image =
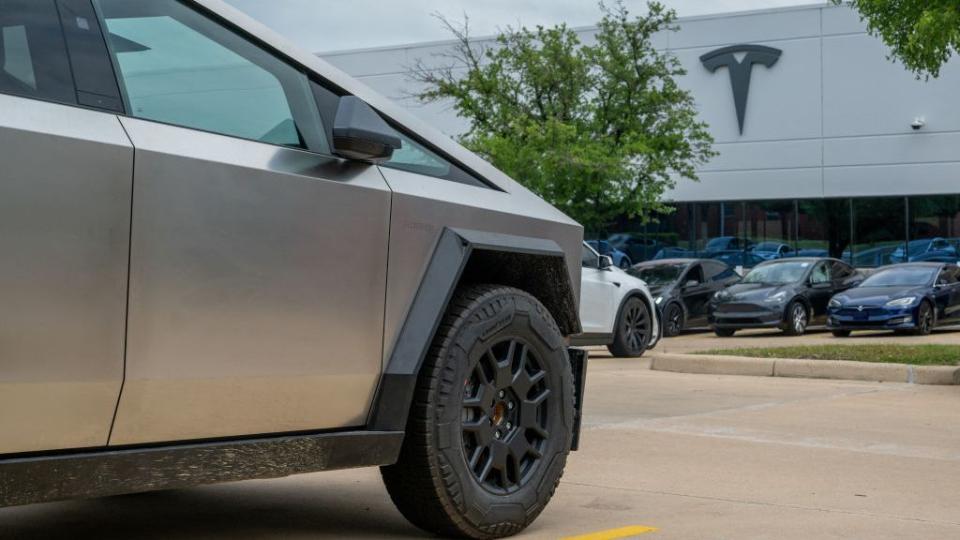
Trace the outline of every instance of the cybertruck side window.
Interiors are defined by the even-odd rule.
[[[450,162],[401,131],[399,135],[402,142],[402,148],[394,152],[391,160],[381,165],[387,167],[416,173],[478,187],[492,187],[486,183],[482,181],[462,168]]]
[[[77,99],[58,13],[54,0],[0,0],[0,92],[37,99],[76,104]]]
[[[120,79],[124,87],[128,113],[135,117],[272,144],[329,153],[330,149],[306,74],[219,23],[176,0],[95,0],[105,23]]]

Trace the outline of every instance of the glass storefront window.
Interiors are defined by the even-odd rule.
[[[745,217],[746,237],[749,242],[750,246],[745,256],[746,262],[745,266],[754,266],[764,261],[793,256],[795,252],[796,226],[794,201],[790,200],[783,201],[759,201],[746,203]]]
[[[874,267],[894,263],[893,256],[898,250],[902,253],[906,242],[906,200],[902,197],[890,197],[886,198],[873,198],[853,199],[853,225],[852,264],[858,267]]]
[[[918,262],[923,261],[946,262],[958,262],[960,250],[960,195],[942,196],[913,197],[909,198],[910,238],[905,248],[898,248],[891,255],[892,262]]]
[[[653,259],[701,257],[720,260],[734,267],[750,268],[766,260],[789,257],[835,257],[859,267],[872,267],[910,261],[958,261],[960,257],[960,195],[942,196],[892,197],[848,199],[821,199],[726,202],[680,203],[674,205],[674,212],[657,216],[645,224],[625,219],[600,237],[627,254],[633,264]]]
[[[796,218],[798,231],[795,255],[803,257],[834,257],[850,262],[850,199],[816,199],[798,201]]]

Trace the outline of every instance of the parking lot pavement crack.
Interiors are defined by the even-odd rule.
[[[569,481],[563,480],[562,484],[607,490],[673,497],[765,507],[807,511],[893,520],[903,522],[917,523],[946,526],[960,527],[960,522],[926,519],[894,514],[881,514],[869,512],[835,509],[812,506],[776,503],[764,501],[702,495],[628,487]]]

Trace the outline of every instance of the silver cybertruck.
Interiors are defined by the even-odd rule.
[[[550,498],[578,438],[586,357],[567,346],[569,336],[577,334],[582,228],[493,167],[308,52],[300,51],[240,12],[217,0],[10,0],[0,3],[0,365],[0,506],[129,493],[352,467],[379,466],[392,499],[411,522],[438,535],[487,538],[516,534],[536,518]]]

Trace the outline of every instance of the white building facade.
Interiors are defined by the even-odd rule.
[[[948,63],[938,80],[923,81],[888,59],[886,47],[869,34],[855,12],[846,7],[808,6],[680,19],[680,31],[658,36],[657,47],[676,55],[688,72],[681,83],[693,93],[702,120],[709,124],[719,155],[699,170],[700,182],[682,180],[664,197],[676,204],[676,212],[646,225],[623,220],[597,235],[614,235],[616,245],[638,260],[680,254],[710,255],[750,267],[767,255],[756,246],[777,247],[782,254],[830,254],[866,267],[908,260],[957,260],[960,225],[960,62]],[[421,105],[409,96],[419,89],[408,70],[418,60],[443,64],[437,54],[450,49],[450,42],[330,53],[321,56],[453,136],[463,131],[465,124],[447,104]],[[750,74],[740,123],[735,95],[745,91],[744,73]],[[579,29],[583,41],[590,41],[593,29]]]

